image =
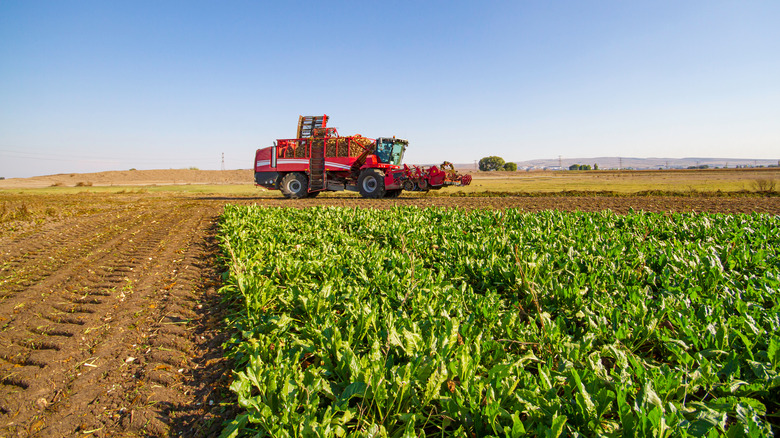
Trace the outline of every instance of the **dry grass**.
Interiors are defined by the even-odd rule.
[[[117,198],[106,197],[101,194],[79,193],[71,195],[63,191],[55,192],[66,188],[58,188],[56,189],[49,189],[51,193],[42,193],[32,190],[13,193],[0,191],[0,235],[20,225],[39,223],[54,219],[78,215],[89,214],[101,209],[105,205],[123,201],[123,197]]]
[[[775,179],[767,178],[760,178],[752,181],[752,186],[753,190],[763,193],[775,193],[777,190],[777,183]]]
[[[12,203],[4,201],[5,202],[0,203],[0,223],[16,220],[28,220],[33,214],[29,205],[25,202]]]
[[[44,203],[26,199],[15,201],[4,201],[0,202],[0,223],[5,223],[15,221],[32,221],[47,217],[55,217],[59,215],[59,211],[55,208]]]
[[[635,194],[652,192],[659,193],[688,195],[698,193],[716,193],[773,192],[767,189],[775,179],[780,178],[780,169],[771,168],[767,169],[729,169],[693,170],[610,171],[502,172],[476,172],[471,186],[447,190],[464,196],[482,192],[534,193],[538,194],[566,192],[612,192],[616,194]]]

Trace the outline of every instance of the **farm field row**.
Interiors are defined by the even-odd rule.
[[[554,195],[534,196],[467,197],[418,196],[376,200],[361,198],[357,196],[321,197],[310,199],[288,200],[281,197],[260,197],[232,194],[128,191],[115,193],[95,192],[63,193],[45,193],[0,191],[0,223],[7,225],[0,229],[0,235],[17,232],[25,228],[33,228],[41,223],[94,214],[110,208],[134,208],[140,204],[156,204],[169,203],[173,205],[192,202],[219,208],[226,203],[239,204],[256,204],[264,206],[302,208],[321,206],[336,206],[383,209],[401,206],[412,207],[442,207],[464,209],[493,209],[514,208],[526,211],[588,211],[595,212],[607,210],[620,213],[634,211],[671,212],[764,213],[780,215],[780,196],[600,196],[588,195],[566,196]]]
[[[298,209],[228,206],[220,220],[220,240],[231,273],[223,290],[234,303],[230,357],[235,361],[237,376],[231,387],[242,410],[224,432],[230,436],[344,436],[574,436],[633,436],[767,436],[778,426],[780,347],[780,262],[780,218],[767,215],[542,212],[401,208],[385,210],[325,207]]]

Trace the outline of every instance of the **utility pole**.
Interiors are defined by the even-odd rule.
[[[221,170],[223,171],[225,170],[224,153],[224,151],[221,155]]]
[[[619,157],[619,170],[622,170],[622,157]]]
[[[559,164],[559,168],[562,170],[563,169],[561,155],[559,155],[558,158]]]

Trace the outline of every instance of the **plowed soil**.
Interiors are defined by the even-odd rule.
[[[219,321],[213,234],[218,205],[191,200],[101,199],[89,196],[74,210],[72,215],[61,218],[46,216],[36,224],[8,222],[0,243],[0,436],[114,436],[119,434],[148,436],[211,435],[221,426],[218,390],[225,389],[220,346],[225,335],[214,329]],[[46,199],[50,209],[56,197]]]
[[[216,257],[215,222],[224,204],[235,203],[298,208],[319,205],[336,205],[365,208],[386,208],[392,206],[435,206],[464,208],[517,208],[529,211],[554,209],[572,211],[683,211],[780,214],[780,197],[621,197],[571,196],[478,198],[416,197],[382,200],[340,197],[291,200],[275,198],[213,197],[149,194],[103,194],[45,195],[0,193],[0,436],[211,436],[219,432],[225,412],[232,408],[228,390],[230,365],[222,356],[221,346],[228,336],[219,326],[225,310],[218,299],[220,268]]]

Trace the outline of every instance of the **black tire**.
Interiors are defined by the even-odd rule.
[[[292,172],[283,176],[280,183],[280,189],[282,193],[286,198],[297,199],[307,196],[308,192],[308,179],[305,174],[298,172]]]
[[[386,198],[398,198],[400,195],[402,191],[402,189],[396,189],[392,190],[386,190],[385,197]]]
[[[364,169],[361,173],[358,179],[358,188],[361,195],[365,198],[379,199],[385,196],[386,191],[384,181],[385,176],[383,172],[378,169]]]

